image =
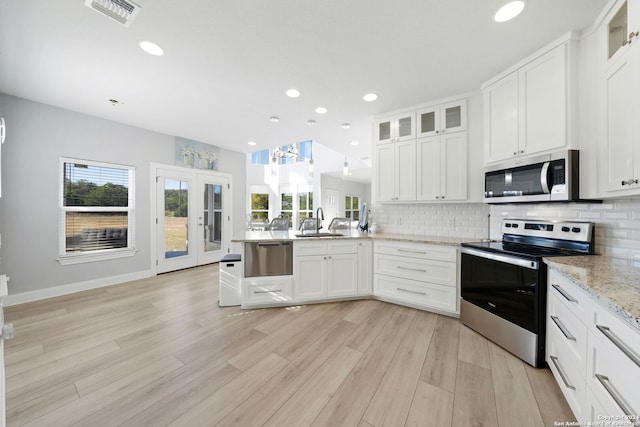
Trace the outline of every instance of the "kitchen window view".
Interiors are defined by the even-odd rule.
[[[359,198],[356,196],[345,196],[345,218],[351,219],[351,220],[355,221],[359,220]]]

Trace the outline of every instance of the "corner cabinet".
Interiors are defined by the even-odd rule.
[[[439,245],[381,240],[375,240],[374,245],[374,297],[382,300],[447,315],[459,317],[459,301],[460,295],[458,281],[458,252],[456,248]]]
[[[640,78],[640,37],[638,33],[640,29],[640,1],[625,1],[607,20],[608,54],[609,60],[604,78],[606,98],[607,177],[606,182],[606,189],[611,195],[624,196],[640,194],[640,119]]]
[[[417,130],[413,133],[414,139],[388,143],[388,139],[382,140],[379,135],[381,123],[392,123],[388,120],[377,122],[376,143],[374,147],[374,197],[376,202],[427,202],[458,201],[467,199],[467,99],[460,99],[455,101],[418,108],[411,114],[396,117],[408,117],[412,115],[416,118]],[[418,139],[414,138],[417,132]]]
[[[567,147],[571,145],[572,123],[574,114],[573,100],[575,96],[573,86],[576,82],[575,73],[573,47],[575,42],[571,37],[546,52],[536,54],[527,61],[516,66],[514,70],[483,85],[485,164]]]

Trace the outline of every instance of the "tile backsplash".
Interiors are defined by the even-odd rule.
[[[416,204],[396,205],[372,204],[370,224],[375,222],[379,231],[393,233],[432,236],[461,237],[473,239],[486,238],[490,228],[490,238],[501,239],[500,225],[503,218],[528,218],[588,221],[596,223],[596,252],[616,258],[622,263],[640,265],[640,198],[606,200],[602,203],[536,204],[523,204],[489,205],[474,203],[446,204]],[[488,215],[490,215],[490,226],[488,226]]]

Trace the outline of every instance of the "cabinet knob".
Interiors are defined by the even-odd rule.
[[[524,150],[520,150],[520,154],[524,154],[526,152]]]
[[[632,43],[633,39],[639,35],[639,32],[637,31],[633,32],[630,32],[628,38],[628,39],[623,42],[623,46],[627,45]]]
[[[444,197],[446,196],[441,196],[442,199],[446,198]]]
[[[436,196],[436,199],[439,199],[439,196]]]
[[[516,156],[517,156],[517,152],[514,152],[513,155]]]

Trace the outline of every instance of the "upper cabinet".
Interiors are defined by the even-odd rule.
[[[538,53],[518,65],[511,71],[483,85],[485,163],[491,163],[563,148],[568,148],[572,145],[570,139],[573,113],[572,86],[575,79],[571,74],[575,71],[572,65],[572,38],[568,37],[553,47]]]
[[[417,136],[418,138],[435,136],[439,134],[457,132],[466,130],[467,123],[466,104],[466,99],[457,101],[441,105],[432,106],[421,109],[416,112],[417,130]]]
[[[606,191],[611,195],[631,195],[640,194],[640,119],[640,78],[640,38],[638,34],[640,27],[640,0],[622,2],[620,6],[612,11],[605,20],[603,36],[607,38],[607,64],[604,80],[605,87],[607,158]]]
[[[375,142],[378,144],[398,142],[416,139],[416,133],[415,112],[412,111],[407,113],[386,117],[376,122],[375,127]]]

